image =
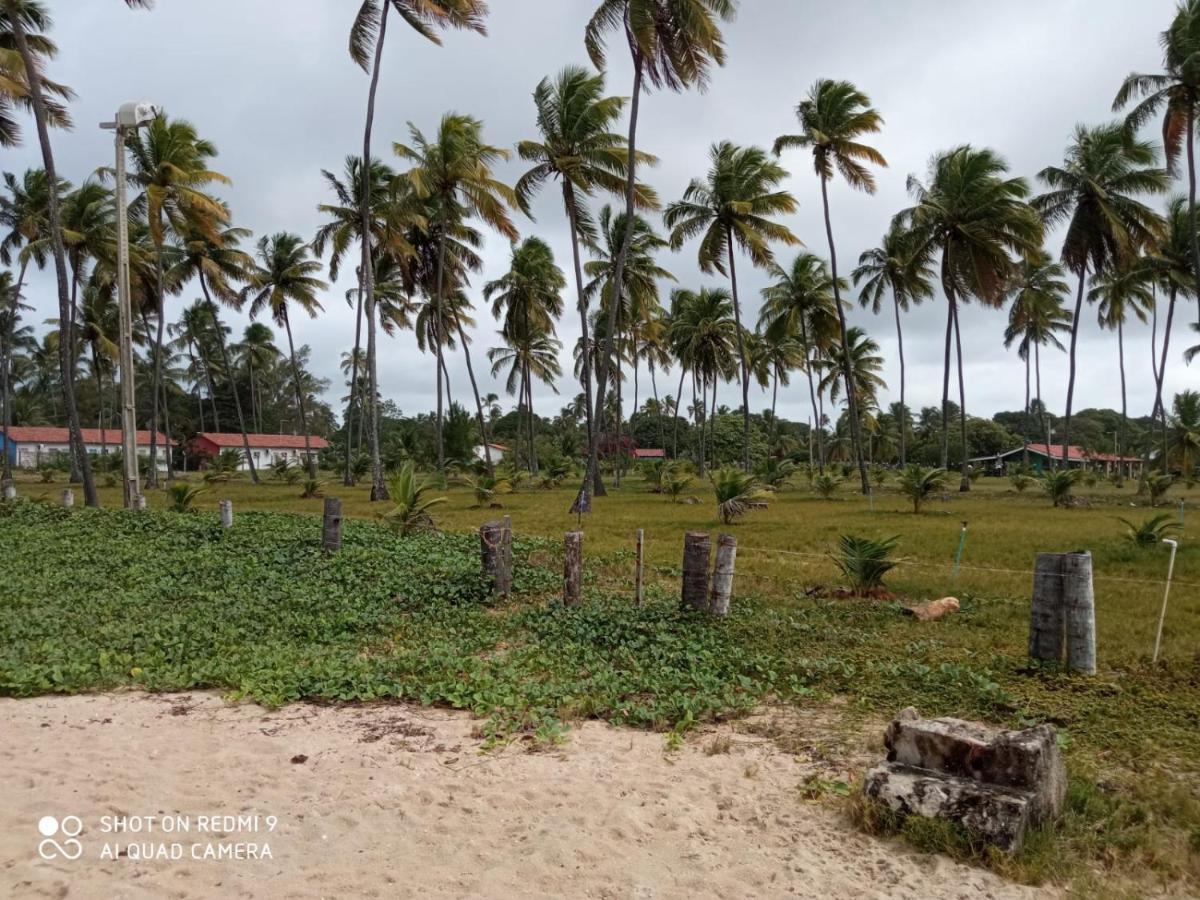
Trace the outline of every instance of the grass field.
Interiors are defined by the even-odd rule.
[[[446,605],[439,578],[414,578],[421,556],[367,523],[347,529],[353,555],[337,560],[336,593],[315,608],[291,606],[287,585],[325,584],[329,576],[314,549],[319,525],[249,511],[320,513],[321,499],[302,500],[299,485],[236,481],[211,487],[193,517],[153,516],[153,523],[181,522],[187,533],[212,534],[216,501],[230,498],[252,540],[223,548],[168,541],[144,579],[169,591],[174,570],[212,581],[197,597],[222,596],[223,636],[208,621],[181,623],[190,651],[152,675],[144,665],[135,679],[118,665],[101,678],[91,633],[76,636],[89,648],[67,683],[40,687],[29,665],[43,646],[18,633],[25,657],[8,657],[5,691],[74,690],[133,682],[160,689],[210,683],[276,702],[296,696],[401,696],[471,708],[505,734],[524,729],[553,740],[576,718],[592,716],[684,734],[695,722],[740,711],[761,700],[827,705],[853,729],[912,704],[927,714],[981,718],[1013,727],[1046,720],[1059,726],[1072,778],[1068,813],[1058,834],[1039,836],[1014,860],[988,860],[1015,878],[1071,880],[1079,896],[1139,896],[1159,885],[1194,894],[1200,883],[1200,674],[1200,513],[1193,494],[1177,489],[1167,503],[1187,502],[1161,662],[1149,664],[1168,557],[1163,547],[1137,548],[1123,538],[1119,517],[1141,522],[1151,511],[1136,507],[1133,488],[1079,488],[1091,507],[1055,510],[1036,487],[1018,495],[1005,480],[980,480],[971,493],[933,501],[921,515],[886,485],[872,503],[849,492],[824,501],[802,487],[787,488],[735,526],[720,527],[711,493],[695,483],[696,504],[673,504],[632,477],[584,519],[588,602],[581,611],[553,611],[561,536],[577,524],[568,513],[572,490],[529,490],[501,496],[504,510],[474,508],[471,493],[452,487],[435,513],[440,527],[458,533],[508,513],[519,536],[547,539],[525,546],[525,593],[504,610]],[[71,513],[36,520],[32,542],[0,521],[0,575],[32,592],[54,590],[50,609],[122,602],[85,586],[118,577],[157,546],[126,529],[114,538],[66,540],[62,531],[92,514]],[[1028,602],[1035,552],[1090,549],[1095,559],[1099,673],[1093,678],[1032,669],[1026,657]],[[840,533],[898,537],[902,564],[888,581],[893,591],[913,601],[953,594],[963,600],[963,612],[931,624],[900,616],[896,602],[821,599],[805,593],[808,586],[838,584],[829,553]],[[730,530],[740,540],[733,616],[725,623],[701,626],[676,610],[683,532]],[[288,626],[263,637],[273,650],[265,657],[237,635],[239,627],[258,633],[264,590],[288,611]],[[60,627],[45,601],[6,611],[4,635],[10,643],[31,616],[43,642]],[[633,537],[638,527],[646,531],[650,603],[644,611],[632,609]],[[387,504],[369,504],[365,487],[346,489],[330,479],[349,516],[374,519]],[[969,856],[978,850],[916,824],[906,830],[920,844]],[[115,621],[159,616],[161,600],[141,593],[134,609],[110,609]],[[21,496],[56,501],[64,485],[20,481]],[[453,550],[452,571],[471,568],[472,540],[447,537]],[[54,561],[69,570],[91,570],[46,587]],[[963,520],[969,529],[961,569],[955,576],[953,561]],[[399,613],[372,605],[391,592],[406,598]],[[346,628],[339,609],[368,603]],[[229,576],[231,560],[242,560],[254,577]],[[434,612],[422,611],[421,592],[431,595]],[[105,488],[103,502],[117,506],[116,490]],[[381,552],[397,555],[394,565],[375,562]],[[165,507],[165,495],[153,493],[150,506]],[[156,641],[139,632],[135,647]]]

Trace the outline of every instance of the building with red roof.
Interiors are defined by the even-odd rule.
[[[10,465],[18,468],[33,469],[56,460],[59,456],[67,454],[70,448],[69,431],[66,427],[42,426],[12,426],[7,429],[7,442],[0,431],[0,452],[7,453]],[[87,452],[92,456],[120,452],[122,436],[119,428],[110,429],[82,428],[81,433]],[[136,444],[139,456],[148,457],[150,444],[151,431],[141,430],[136,433]],[[167,436],[160,432],[157,436],[160,468],[165,468],[165,449],[170,445]]]
[[[201,468],[223,451],[234,450],[243,455],[238,469],[247,470],[249,466],[245,456],[245,444],[248,443],[255,467],[265,467],[284,460],[290,463],[303,464],[306,445],[305,436],[292,434],[248,434],[244,442],[241,432],[229,433],[203,432],[196,435],[188,444],[189,455],[198,459]],[[314,455],[329,447],[329,442],[324,438],[317,436],[309,436],[308,445]]]

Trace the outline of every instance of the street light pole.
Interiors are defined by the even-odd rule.
[[[127,134],[152,120],[159,113],[153,105],[146,103],[126,103],[121,106],[113,122],[101,124],[101,128],[115,130],[115,168],[117,220],[117,267],[119,322],[119,360],[122,418],[123,501],[126,508],[141,508],[136,434],[136,409],[129,271],[128,212],[125,159]]]

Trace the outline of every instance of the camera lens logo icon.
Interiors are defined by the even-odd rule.
[[[78,859],[83,853],[81,842],[76,839],[82,830],[82,823],[79,817],[71,815],[65,817],[60,821],[56,817],[48,815],[42,817],[38,823],[38,829],[43,838],[38,847],[38,853],[43,859],[52,860],[61,856],[68,860]],[[61,842],[55,838],[61,834],[63,838]]]

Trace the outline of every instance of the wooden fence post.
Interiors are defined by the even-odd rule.
[[[513,525],[511,516],[505,514],[502,518],[502,542],[501,551],[503,559],[502,572],[504,577],[502,585],[502,593],[506,598],[511,592],[513,573]]]
[[[137,510],[146,510],[146,494],[138,493],[134,499],[134,503],[133,508]]]
[[[637,607],[641,608],[644,604],[644,529],[638,528],[636,534],[636,557],[635,580],[635,600]]]
[[[16,499],[17,495],[17,491],[15,485],[12,481],[6,480],[3,485],[3,500],[10,501]]]
[[[340,550],[342,542],[342,501],[335,497],[328,497],[324,498],[323,517],[322,542],[323,551],[328,554],[336,553]]]
[[[68,488],[63,490],[61,500],[62,506],[66,508],[72,508],[74,505],[74,501],[75,497],[72,489]]]
[[[479,530],[481,549],[481,559],[483,574],[491,582],[493,597],[507,596],[511,583],[511,570],[506,570],[506,564],[511,557],[506,558],[504,537],[505,527],[502,522],[489,522],[481,526]]]
[[[729,611],[735,567],[737,544],[736,536],[728,534],[719,534],[718,538],[709,610],[714,616],[723,617],[728,615]]]
[[[1090,675],[1096,674],[1095,615],[1092,556],[1088,551],[1077,551],[1063,554],[1061,563],[1063,603],[1066,639],[1066,663],[1068,669]]]
[[[1062,598],[1061,553],[1038,553],[1035,562],[1029,638],[1029,657],[1042,662],[1058,663],[1062,660],[1064,633]]]
[[[709,602],[709,568],[711,545],[711,536],[705,532],[686,532],[684,544],[681,601],[683,605],[699,611],[707,611]]]
[[[221,526],[225,529],[230,529],[233,525],[233,505],[231,500],[221,500],[219,503],[219,510]]]
[[[579,531],[572,531],[565,534],[564,552],[563,601],[568,607],[581,605],[582,574],[582,562],[583,532]]]

